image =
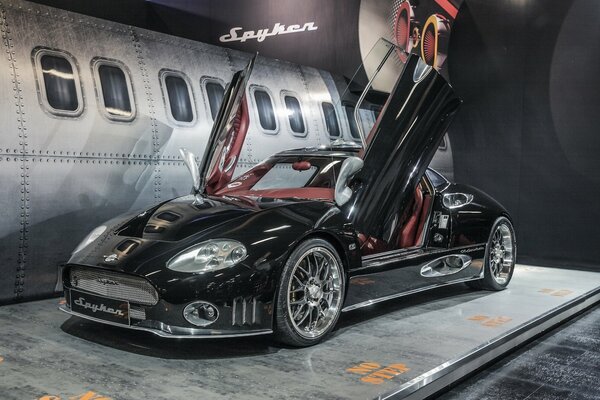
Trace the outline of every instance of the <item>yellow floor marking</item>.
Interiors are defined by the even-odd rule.
[[[497,316],[493,317],[484,315],[473,315],[475,316],[468,317],[467,320],[478,322],[480,325],[488,327],[495,327],[500,326],[512,320],[512,318],[505,316]]]
[[[360,379],[363,382],[373,384],[380,384],[410,370],[404,363],[397,363],[386,366],[373,362],[364,362],[346,369],[346,372],[362,375]]]

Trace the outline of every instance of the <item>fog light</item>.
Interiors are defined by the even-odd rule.
[[[199,302],[194,302],[187,305],[184,310],[183,313],[184,318],[191,324],[204,327],[209,325],[213,323],[218,319],[219,315],[217,307],[210,303],[202,301],[197,301]]]

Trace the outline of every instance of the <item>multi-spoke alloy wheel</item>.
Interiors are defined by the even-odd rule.
[[[492,276],[497,283],[501,285],[506,284],[514,267],[513,240],[513,236],[511,228],[505,223],[501,223],[496,228],[492,236],[491,245],[489,252],[489,263]]]
[[[305,252],[296,263],[292,272],[292,277],[288,285],[288,311],[291,316],[292,323],[299,335],[308,338],[313,338],[322,335],[332,324],[339,311],[341,301],[340,297],[341,291],[341,269],[334,255],[327,249],[323,247],[314,247]]]
[[[516,244],[514,230],[510,221],[505,217],[501,217],[496,220],[491,230],[491,234],[487,245],[484,266],[484,274],[482,279],[467,283],[472,287],[480,289],[499,290],[506,288],[512,277],[516,260]]]
[[[286,343],[298,346],[310,345],[318,342],[333,328],[340,314],[343,298],[345,277],[340,259],[332,245],[321,239],[310,239],[302,244],[293,252],[285,266],[282,276],[281,285],[278,292],[276,316],[277,320],[277,332],[279,339]]]

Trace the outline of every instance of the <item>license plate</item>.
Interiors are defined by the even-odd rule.
[[[70,289],[70,305],[73,312],[100,319],[116,323],[130,325],[129,308],[129,302],[120,300],[111,299]]]

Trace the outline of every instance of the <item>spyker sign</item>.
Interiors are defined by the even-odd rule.
[[[223,43],[236,41],[245,42],[248,40],[255,39],[259,42],[263,42],[267,37],[295,33],[299,33],[307,31],[313,31],[318,29],[314,22],[308,22],[303,25],[290,25],[286,27],[284,24],[279,23],[275,23],[272,29],[266,28],[256,30],[258,31],[250,30],[243,31],[243,27],[235,27],[231,28],[229,33],[224,35],[220,36],[219,41]]]

